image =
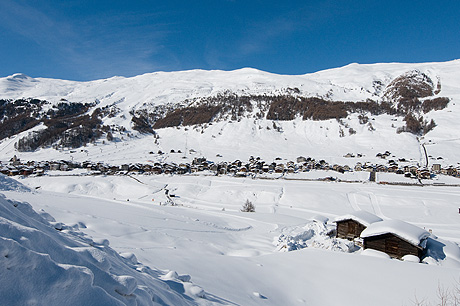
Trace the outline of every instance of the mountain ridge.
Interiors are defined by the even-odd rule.
[[[41,113],[47,115],[40,122],[49,122],[54,114],[70,112],[70,104],[86,108],[80,115],[97,119],[89,129],[69,132],[66,137],[85,135],[95,144],[105,142],[106,147],[135,138],[153,137],[150,151],[162,150],[167,152],[179,145],[166,138],[173,137],[185,148],[184,143],[191,141],[190,146],[207,146],[214,149],[201,149],[203,155],[215,155],[228,147],[233,147],[232,157],[243,155],[262,155],[266,150],[261,146],[260,152],[250,152],[227,143],[238,141],[243,147],[251,143],[262,143],[269,139],[272,147],[289,142],[288,147],[299,155],[324,155],[325,150],[310,148],[316,146],[336,147],[345,140],[349,140],[344,146],[344,151],[368,151],[367,156],[374,154],[374,143],[380,143],[379,139],[402,139],[393,145],[405,146],[409,143],[421,143],[418,138],[429,132],[428,136],[433,136],[432,143],[454,138],[451,130],[456,126],[451,112],[458,113],[455,103],[459,96],[457,82],[460,78],[459,59],[451,62],[411,64],[388,63],[384,64],[350,64],[346,66],[298,76],[278,75],[251,68],[244,68],[232,71],[217,71],[193,70],[174,72],[155,72],[129,78],[120,77],[84,82],[28,77],[20,73],[0,79],[0,98],[9,103],[16,100],[29,98],[44,101]],[[79,142],[64,143],[61,136],[23,154],[38,156],[36,150],[68,149],[79,147]],[[4,158],[18,152],[13,145],[31,135],[27,128],[14,138],[1,140],[0,149]],[[412,73],[424,80],[425,94],[420,94],[403,76]],[[388,94],[391,85],[399,76],[411,89],[394,89],[392,96]],[[297,135],[311,146],[296,145],[292,135]],[[66,116],[65,121],[69,129],[77,129],[79,122],[71,122]],[[334,158],[343,156],[346,152],[328,154]],[[103,128],[100,133],[92,134],[97,125]],[[387,107],[384,111],[371,111],[377,107]],[[162,124],[157,123],[169,118],[172,123]],[[381,151],[385,152],[383,143],[376,145]],[[404,135],[406,131],[413,132],[414,136]],[[230,125],[238,125],[237,133]],[[458,161],[451,156],[451,163]],[[384,104],[389,102],[393,110]],[[415,141],[402,140],[408,137]],[[414,118],[403,118],[409,114]],[[412,130],[407,122],[415,126]]]

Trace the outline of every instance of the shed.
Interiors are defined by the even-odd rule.
[[[382,221],[380,217],[366,211],[355,211],[355,212],[338,217],[334,220],[337,225],[337,232],[336,237],[341,238],[347,239],[351,240],[355,238],[360,237],[361,232],[372,223]]]
[[[406,255],[414,255],[422,259],[426,245],[426,240],[430,234],[423,229],[411,224],[398,220],[386,220],[380,222],[374,223],[365,229],[361,234],[364,249],[371,248],[383,252],[394,258],[400,259]]]

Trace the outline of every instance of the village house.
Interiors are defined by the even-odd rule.
[[[153,166],[151,171],[153,171],[151,172],[155,174],[159,174],[163,173],[163,170],[161,164],[157,163],[156,162]]]
[[[275,168],[275,173],[283,173],[284,171],[284,164],[277,164]]]
[[[191,172],[188,170],[190,169],[189,165],[185,164],[186,163],[181,163],[177,169],[177,174],[183,174]]]
[[[296,160],[297,162],[298,163],[303,163],[307,162],[307,159],[305,157],[301,156],[299,156],[299,158],[298,156]]]
[[[363,169],[362,168],[362,164],[358,162],[355,166],[354,169],[356,171],[362,171]]]
[[[371,224],[376,222],[383,221],[380,217],[366,211],[355,211],[355,212],[338,217],[334,221],[337,225],[336,237],[346,239],[352,240],[356,238],[360,237],[361,232]]]
[[[418,177],[421,179],[429,179],[431,178],[431,174],[429,170],[427,169],[420,169],[418,173]]]
[[[426,245],[427,239],[430,234],[423,229],[411,224],[398,220],[384,220],[386,221],[377,222],[370,225],[361,233],[361,238],[363,238],[363,249],[372,249],[383,252],[394,258],[402,259],[405,255],[412,255],[416,256],[420,259],[422,259]]]
[[[435,173],[440,173],[441,169],[441,164],[433,164],[432,167],[432,171]]]
[[[409,169],[408,169],[411,174],[416,175],[417,175],[418,169],[418,167],[414,166],[410,166]]]
[[[10,160],[10,164],[14,166],[20,165],[21,164],[20,159],[21,158],[18,158],[15,154]]]
[[[227,171],[228,166],[225,162],[221,162],[220,164],[219,162],[218,169],[218,174],[223,174],[221,175],[227,174],[228,169]]]
[[[457,169],[451,166],[452,167],[450,167],[445,171],[446,175],[450,176],[454,176],[457,175]]]

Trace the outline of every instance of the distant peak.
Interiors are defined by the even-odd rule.
[[[29,76],[25,74],[21,73],[16,73],[6,78],[9,80],[15,81],[24,80],[31,80],[33,79]]]

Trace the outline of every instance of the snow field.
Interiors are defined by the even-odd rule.
[[[19,181],[33,190],[40,185],[36,192],[4,191],[8,197],[31,203],[37,211],[44,210],[58,221],[70,226],[80,225],[80,230],[96,241],[108,238],[111,248],[132,258],[151,268],[165,269],[163,280],[180,279],[182,275],[191,275],[194,285],[181,285],[180,291],[199,300],[203,289],[208,302],[218,297],[223,304],[260,305],[410,305],[415,296],[435,301],[438,282],[447,287],[454,286],[460,272],[458,242],[460,229],[457,202],[460,191],[452,187],[409,187],[343,183],[276,180],[258,180],[223,177],[189,176],[163,176],[135,176],[140,182],[128,177],[30,177]],[[333,225],[324,226],[316,220],[331,219],[361,209],[375,214],[385,219],[400,219],[432,231],[437,239],[431,240],[433,253],[426,265],[379,258],[368,249],[360,255],[343,253],[350,251],[321,236]],[[281,235],[298,238],[297,242],[306,244],[306,248],[290,252],[279,252],[277,241]],[[173,199],[178,206],[159,206],[164,185],[177,196]],[[256,205],[256,213],[244,213],[239,211],[247,198]],[[356,288],[360,288],[358,295],[351,297],[349,292],[356,292]]]

